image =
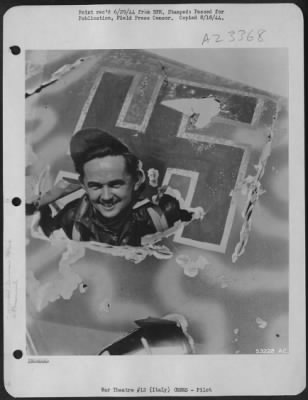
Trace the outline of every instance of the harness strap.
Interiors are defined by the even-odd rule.
[[[162,232],[169,228],[165,215],[162,212],[158,207],[148,207],[147,210],[157,231],[160,232]]]
[[[81,240],[81,236],[80,232],[77,227],[76,223],[84,214],[88,207],[88,202],[86,197],[83,197],[80,204],[76,214],[75,219],[72,230],[72,239],[76,241],[80,241]]]

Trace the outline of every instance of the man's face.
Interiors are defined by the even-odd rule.
[[[126,168],[126,162],[124,157],[120,155],[118,156],[108,156],[91,160],[84,164],[84,173],[83,186],[87,193],[92,204],[100,214],[106,218],[112,218],[116,216],[129,205],[132,200],[134,190],[138,189],[138,183],[133,180],[132,176],[127,173]]]

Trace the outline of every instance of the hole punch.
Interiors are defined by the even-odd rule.
[[[18,197],[14,197],[12,200],[12,204],[15,206],[19,206],[21,203],[21,199]]]
[[[19,55],[21,51],[20,47],[15,45],[13,46],[11,46],[10,49],[12,54],[15,55]]]
[[[14,358],[17,359],[21,359],[23,356],[23,352],[20,350],[15,350],[13,353]]]

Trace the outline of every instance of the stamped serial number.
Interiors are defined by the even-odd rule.
[[[268,354],[275,353],[275,349],[271,348],[259,348],[261,349],[256,349],[256,354]]]
[[[272,348],[260,348],[256,349],[256,354],[271,354],[275,353],[282,354],[286,354],[288,353],[288,349],[285,347],[283,347],[281,348],[276,349]]]

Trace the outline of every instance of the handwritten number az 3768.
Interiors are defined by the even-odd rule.
[[[232,42],[239,42],[243,41],[252,42],[250,41],[264,42],[264,38],[263,36],[266,31],[267,30],[261,29],[260,29],[256,31],[253,30],[247,31],[243,29],[238,29],[240,30],[234,30],[228,31],[228,36],[225,40],[222,34],[207,34],[206,32],[203,38],[202,45],[207,44],[211,42],[217,43],[225,41]]]

